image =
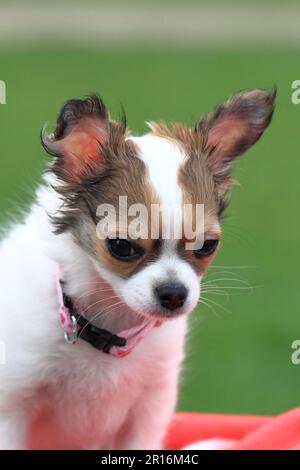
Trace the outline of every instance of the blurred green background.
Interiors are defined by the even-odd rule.
[[[53,41],[24,40],[0,42],[0,78],[7,84],[7,105],[0,105],[0,151],[1,161],[0,184],[0,220],[2,229],[11,216],[30,203],[46,157],[39,143],[39,131],[46,121],[52,127],[58,109],[66,98],[81,97],[92,91],[99,91],[115,117],[119,115],[121,103],[125,108],[129,126],[136,134],[145,132],[144,120],[177,120],[192,123],[234,92],[244,88],[278,86],[277,106],[272,124],[262,139],[236,166],[234,175],[242,185],[233,190],[232,200],[224,227],[223,246],[206,279],[211,289],[204,294],[204,302],[193,315],[187,348],[188,354],[182,377],[179,406],[181,410],[240,413],[272,414],[300,405],[300,368],[291,363],[291,342],[300,338],[299,302],[299,189],[300,153],[298,141],[300,117],[300,106],[291,104],[291,83],[300,77],[300,49],[296,42],[244,43],[235,42],[172,44],[163,41],[159,44],[143,43],[74,43],[53,39]],[[269,0],[264,5],[276,3]]]

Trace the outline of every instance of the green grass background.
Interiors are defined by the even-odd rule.
[[[181,410],[240,413],[277,413],[300,404],[300,368],[291,363],[291,342],[300,337],[299,304],[299,199],[300,155],[299,142],[300,108],[291,103],[291,81],[300,78],[300,50],[296,47],[218,47],[154,49],[148,46],[118,48],[56,44],[50,46],[33,44],[25,46],[0,46],[0,78],[7,83],[7,104],[0,107],[0,220],[3,227],[11,214],[29,203],[45,159],[39,140],[39,132],[44,123],[54,124],[57,111],[65,99],[82,96],[91,91],[98,91],[109,106],[114,116],[118,116],[121,102],[126,111],[129,125],[135,133],[145,132],[145,119],[181,120],[192,123],[218,103],[237,90],[250,87],[268,87],[276,83],[278,87],[277,107],[273,122],[261,141],[236,165],[234,176],[240,180],[242,187],[234,189],[228,219],[225,224],[223,247],[206,279],[228,288],[224,290],[231,295],[205,294],[211,306],[201,305],[193,315],[188,346],[188,355],[183,374],[179,405]],[[240,279],[251,285],[252,289],[229,289],[246,285]]]

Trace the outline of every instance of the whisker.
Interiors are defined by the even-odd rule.
[[[209,304],[208,299],[206,299],[202,298],[198,303],[199,305],[202,304],[206,306],[206,307],[210,309],[209,310],[213,312],[213,314],[219,318],[220,318],[220,316],[213,307]]]
[[[101,316],[108,316],[106,315],[113,312],[111,311],[114,311],[116,307],[123,305],[125,305],[123,301],[122,300],[116,303],[107,310],[100,312],[92,317],[82,329],[79,334],[78,337],[81,335],[87,326],[96,320]]]
[[[203,282],[202,283],[202,284],[210,282],[215,282],[222,281],[226,282],[231,281],[240,284],[240,283],[249,285],[249,281],[244,279],[245,278],[237,277],[228,277],[228,273],[219,273],[219,277],[214,277],[210,276],[210,277],[207,276]]]
[[[83,310],[82,315],[86,313],[88,310],[102,302],[104,300],[106,301],[111,300],[116,298],[120,298],[119,297],[118,295],[114,295],[109,297],[105,299],[103,299],[97,300],[97,301],[91,304],[85,309]]]
[[[221,265],[214,265],[210,266],[210,270],[215,268],[217,269],[221,268],[235,269],[257,269],[257,266],[253,265],[227,265],[229,266]]]
[[[228,314],[231,314],[231,312],[225,308],[225,307],[220,304],[216,302],[211,299],[209,299],[205,298],[206,301],[210,302],[220,308]],[[201,303],[201,298],[200,301]]]
[[[253,289],[261,287],[262,286],[220,286],[212,284],[203,286],[203,288],[209,290],[214,288],[226,290],[226,289],[235,290],[253,290]]]
[[[109,288],[105,289],[100,288],[92,291],[89,291],[80,295],[76,300],[78,301],[81,299],[86,298],[92,295],[99,294],[107,292],[115,292],[116,294],[122,291],[119,289],[117,289]]]

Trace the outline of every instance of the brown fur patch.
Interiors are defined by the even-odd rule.
[[[124,262],[112,257],[107,248],[106,241],[98,238],[95,235],[94,240],[95,251],[98,257],[107,270],[124,278],[128,278],[150,263],[154,261],[159,257],[161,250],[161,244],[160,240],[132,240],[128,237],[127,239],[133,242],[143,248],[145,252],[143,256],[133,261]]]
[[[180,242],[178,246],[178,251],[181,258],[190,264],[193,268],[197,274],[203,276],[209,267],[216,255],[219,249],[219,245],[217,248],[211,255],[204,257],[200,258],[196,258],[193,251],[189,250],[185,250],[182,242]]]
[[[128,208],[134,204],[142,204],[147,209],[148,219],[147,228],[143,227],[144,231],[143,238],[132,241],[142,247],[145,252],[144,256],[134,261],[125,262],[117,260],[111,256],[107,249],[105,240],[95,237],[93,239],[94,249],[108,270],[124,277],[128,277],[159,256],[161,244],[159,240],[155,240],[151,239],[151,204],[159,204],[159,199],[153,188],[148,182],[146,164],[138,157],[138,150],[131,140],[123,141],[123,147],[119,145],[118,155],[113,155],[111,151],[107,156],[104,170],[99,182],[98,192],[94,197],[95,204],[111,204],[116,210],[117,225],[113,229],[117,236],[126,236],[130,242],[128,234],[123,232],[121,227],[118,224],[119,214],[118,209],[120,196],[127,196],[127,206]],[[128,225],[134,220],[136,216],[129,216],[127,221]]]

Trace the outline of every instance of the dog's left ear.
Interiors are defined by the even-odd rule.
[[[270,90],[256,89],[244,91],[237,94],[209,114],[196,126],[196,130],[203,131],[206,139],[207,160],[208,165],[212,172],[221,192],[226,190],[230,184],[230,173],[233,160],[237,157],[242,154],[258,140],[270,123],[274,109],[274,102],[276,94],[276,88]]]
[[[107,110],[101,99],[97,95],[93,95],[83,100],[70,100],[65,103],[59,113],[55,130],[53,134],[49,136],[42,132],[42,143],[47,152],[56,157],[55,161],[52,168],[55,174],[62,180],[68,183],[79,183],[83,179],[85,175],[92,174],[100,168],[103,162],[104,156],[103,151],[109,140],[109,118]]]

